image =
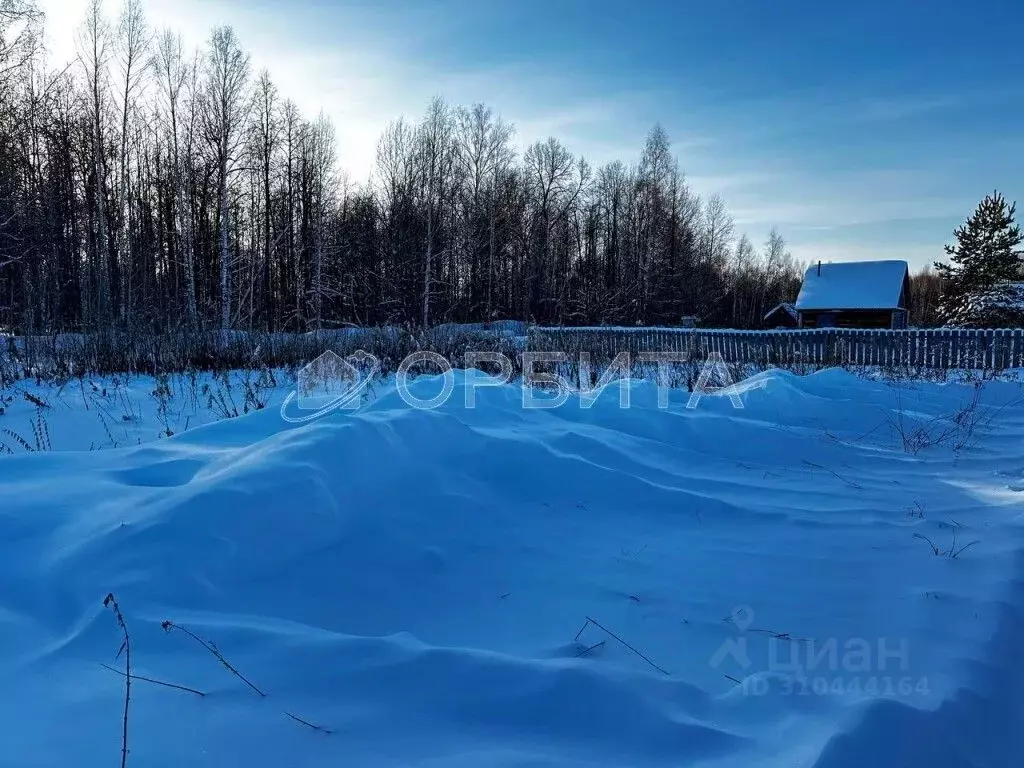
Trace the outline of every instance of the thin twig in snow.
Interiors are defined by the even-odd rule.
[[[862,486],[853,481],[848,479],[837,473],[835,471],[823,466],[806,460],[802,460],[802,463],[810,467],[822,470],[828,472],[841,481],[853,488],[862,489]]]
[[[135,674],[130,677],[134,680],[139,680],[162,686],[192,693],[205,698],[206,693],[192,688]],[[127,676],[125,672],[105,664],[100,664],[100,666],[107,670],[123,676]]]
[[[603,640],[591,646],[584,649],[576,654],[575,658],[579,658],[583,656],[596,649],[605,645],[605,641]]]
[[[164,621],[161,625],[165,632],[169,632],[173,629],[177,629],[190,637],[200,644],[216,658],[218,659],[223,666],[240,679],[250,688],[262,697],[266,697],[266,693],[261,690],[231,665],[213,644],[204,640],[193,633],[183,626],[175,624],[170,621]]]
[[[314,730],[327,734],[332,734],[333,731],[318,725],[309,722],[289,712],[285,711],[284,714],[290,718]]]
[[[128,731],[131,683],[132,677],[130,663],[131,651],[129,634],[122,614],[113,593],[108,593],[103,602],[104,607],[111,607],[116,617],[119,626],[123,634],[123,640],[115,658],[119,658],[123,651],[125,655],[125,696],[122,726],[122,749],[121,768],[125,768],[127,759],[128,747]]]
[[[589,625],[591,623],[589,619],[587,619],[584,624],[578,632],[574,638],[574,642],[577,641]]]
[[[787,632],[780,633],[776,631],[772,630],[756,628],[752,628],[747,631],[755,633],[765,634],[770,636],[774,639],[784,640],[792,642],[811,642],[811,640],[805,638],[793,637]]]
[[[648,657],[614,633],[590,617],[585,617],[589,623],[593,624],[645,661],[652,667],[667,676],[670,676],[670,673],[655,663]]]

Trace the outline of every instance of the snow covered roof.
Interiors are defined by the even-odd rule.
[[[795,305],[789,302],[782,302],[774,307],[764,315],[764,319],[766,320],[780,310],[783,311],[791,317],[795,321],[799,320]]]
[[[908,271],[907,262],[899,260],[879,260],[881,261],[842,262],[815,264],[807,269],[796,303],[796,310],[878,309],[894,309],[899,307],[900,296]]]

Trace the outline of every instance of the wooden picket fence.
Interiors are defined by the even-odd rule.
[[[1024,368],[1024,329],[827,329],[748,331],[728,329],[636,328],[552,328],[534,327],[530,332],[528,347],[535,350],[563,351],[572,356],[582,351],[608,358],[625,351],[635,355],[642,353],[669,353],[689,359],[706,359],[709,353],[718,352],[728,363],[746,363],[787,367],[803,365],[823,366],[992,370]]]

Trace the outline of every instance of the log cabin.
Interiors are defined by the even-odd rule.
[[[801,328],[906,328],[909,314],[910,286],[909,270],[906,262],[897,260],[817,263],[806,270],[795,306]]]

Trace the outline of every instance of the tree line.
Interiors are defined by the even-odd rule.
[[[176,31],[149,29],[141,0],[126,0],[118,18],[107,18],[101,0],[92,0],[77,31],[75,60],[53,64],[40,45],[43,19],[29,0],[0,0],[0,326],[31,332],[96,329],[122,324],[159,330],[172,326],[300,331],[351,324],[430,324],[507,318],[561,324],[675,324],[690,314],[706,323],[756,328],[768,308],[795,297],[801,271],[777,231],[760,247],[739,233],[721,197],[702,199],[688,186],[663,128],[652,129],[636,163],[613,162],[596,169],[554,137],[517,151],[515,129],[485,105],[454,106],[434,98],[420,120],[396,119],[380,136],[371,180],[357,184],[337,165],[335,132],[324,114],[309,119],[277,88],[267,70],[257,71],[231,27],[217,27],[198,51],[188,51]]]
[[[0,0],[0,329],[42,333],[129,326],[157,331],[175,327],[302,331],[346,325],[415,324],[519,319],[549,324],[676,324],[689,315],[710,326],[759,327],[766,312],[780,302],[795,300],[803,270],[776,229],[762,245],[740,233],[721,196],[700,197],[689,187],[664,129],[653,127],[633,164],[615,161],[595,169],[554,136],[517,150],[515,128],[484,104],[456,106],[434,98],[420,119],[396,118],[380,136],[371,178],[358,184],[338,165],[334,129],[324,113],[309,119],[276,87],[268,71],[257,71],[231,27],[216,27],[198,50],[188,51],[179,33],[149,28],[141,0],[126,0],[117,19],[107,17],[101,0],[92,0],[76,31],[75,58],[53,63],[41,45],[44,19],[31,0]],[[913,277],[912,324],[938,325],[950,315],[939,306],[944,272],[926,269]]]

